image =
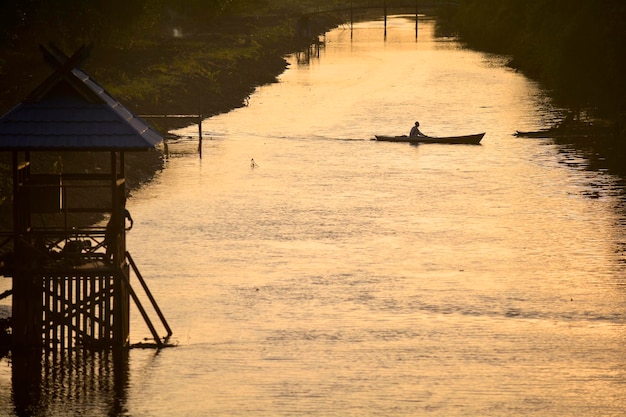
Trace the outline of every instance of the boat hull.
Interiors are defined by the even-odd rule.
[[[460,136],[444,137],[416,136],[395,136],[375,135],[375,140],[379,141],[394,142],[405,142],[414,144],[423,143],[433,143],[456,144],[479,144],[485,134],[484,132],[477,134]]]

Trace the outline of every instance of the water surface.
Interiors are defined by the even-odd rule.
[[[116,366],[97,355],[71,366],[57,358],[55,369],[65,369],[62,384],[46,377],[30,404],[43,415],[103,414],[133,416],[289,416],[402,415],[469,416],[619,416],[626,412],[624,248],[626,243],[623,188],[618,179],[604,172],[588,171],[582,154],[548,140],[512,137],[514,130],[533,130],[552,122],[559,114],[540,87],[505,66],[502,58],[464,50],[452,39],[434,39],[432,21],[422,22],[417,42],[411,17],[397,16],[389,21],[386,42],[380,20],[330,31],[319,57],[300,65],[295,55],[278,83],[258,88],[246,107],[206,120],[202,159],[195,154],[196,141],[173,144],[167,165],[153,183],[135,193],[127,204],[136,222],[127,245],[174,330],[179,347],[158,352],[134,350]],[[406,134],[416,119],[424,132],[436,136],[488,132],[480,145],[412,145],[371,141],[374,134]],[[0,405],[12,416],[11,366],[0,367]],[[133,312],[132,335],[134,342],[150,335],[138,312]],[[196,126],[178,133],[194,136]]]

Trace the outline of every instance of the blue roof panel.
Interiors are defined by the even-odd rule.
[[[37,87],[45,92],[34,101],[22,102],[0,118],[0,150],[142,150],[152,148],[163,140],[162,136],[144,121],[136,116],[111,96],[98,84],[80,69],[75,68],[71,72],[50,81],[51,86]],[[85,87],[91,91],[90,95],[100,98],[86,97],[79,91]],[[74,90],[76,94],[65,93]],[[60,84],[65,88],[57,88]]]

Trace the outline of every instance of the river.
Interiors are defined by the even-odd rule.
[[[381,21],[363,22],[329,31],[319,52],[303,63],[295,54],[277,83],[258,88],[245,107],[205,120],[202,159],[196,154],[196,139],[171,144],[165,169],[127,201],[136,224],[128,236],[128,247],[174,331],[175,347],[160,351],[133,349],[119,361],[106,353],[57,359],[37,387],[20,387],[10,381],[19,379],[6,358],[0,368],[0,414],[6,415],[215,416],[594,416],[620,416],[626,414],[626,209],[623,181],[606,172],[588,170],[584,154],[550,140],[513,137],[514,130],[534,130],[550,124],[561,115],[538,85],[503,65],[506,59],[464,49],[453,39],[435,38],[433,20],[421,20],[417,41],[412,16],[390,17],[385,40]],[[481,145],[413,145],[371,141],[375,134],[406,134],[417,119],[424,133],[439,136],[487,132]],[[136,342],[150,334],[137,311],[133,311],[131,335]],[[197,136],[197,126],[178,131],[183,136]]]

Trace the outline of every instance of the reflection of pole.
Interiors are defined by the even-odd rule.
[[[198,126],[199,138],[198,149],[199,157],[202,158],[202,139],[203,141],[202,134],[202,115],[199,115]]]
[[[77,350],[54,350],[44,353],[37,349],[16,350],[12,352],[11,359],[12,411],[11,415],[22,416],[33,415],[33,410],[38,410],[51,412],[59,407],[50,400],[58,398],[73,398],[84,399],[86,393],[98,398],[108,398],[112,401],[104,401],[99,405],[93,405],[95,415],[105,415],[116,416],[125,415],[128,408],[129,368],[129,349],[117,349],[92,351],[88,349]]]
[[[129,349],[113,349],[111,354],[113,358],[113,390],[115,394],[115,401],[111,402],[110,409],[108,415],[122,415],[126,410],[128,394],[127,388],[129,383]],[[110,364],[107,360],[104,364],[105,369],[109,372]],[[107,358],[106,354],[102,358]],[[104,374],[108,376],[108,372]]]
[[[12,366],[12,381],[13,411],[19,416],[31,414],[32,410],[41,405],[43,381],[42,380],[42,352],[38,349],[19,349],[15,348],[12,352],[11,362]]]

